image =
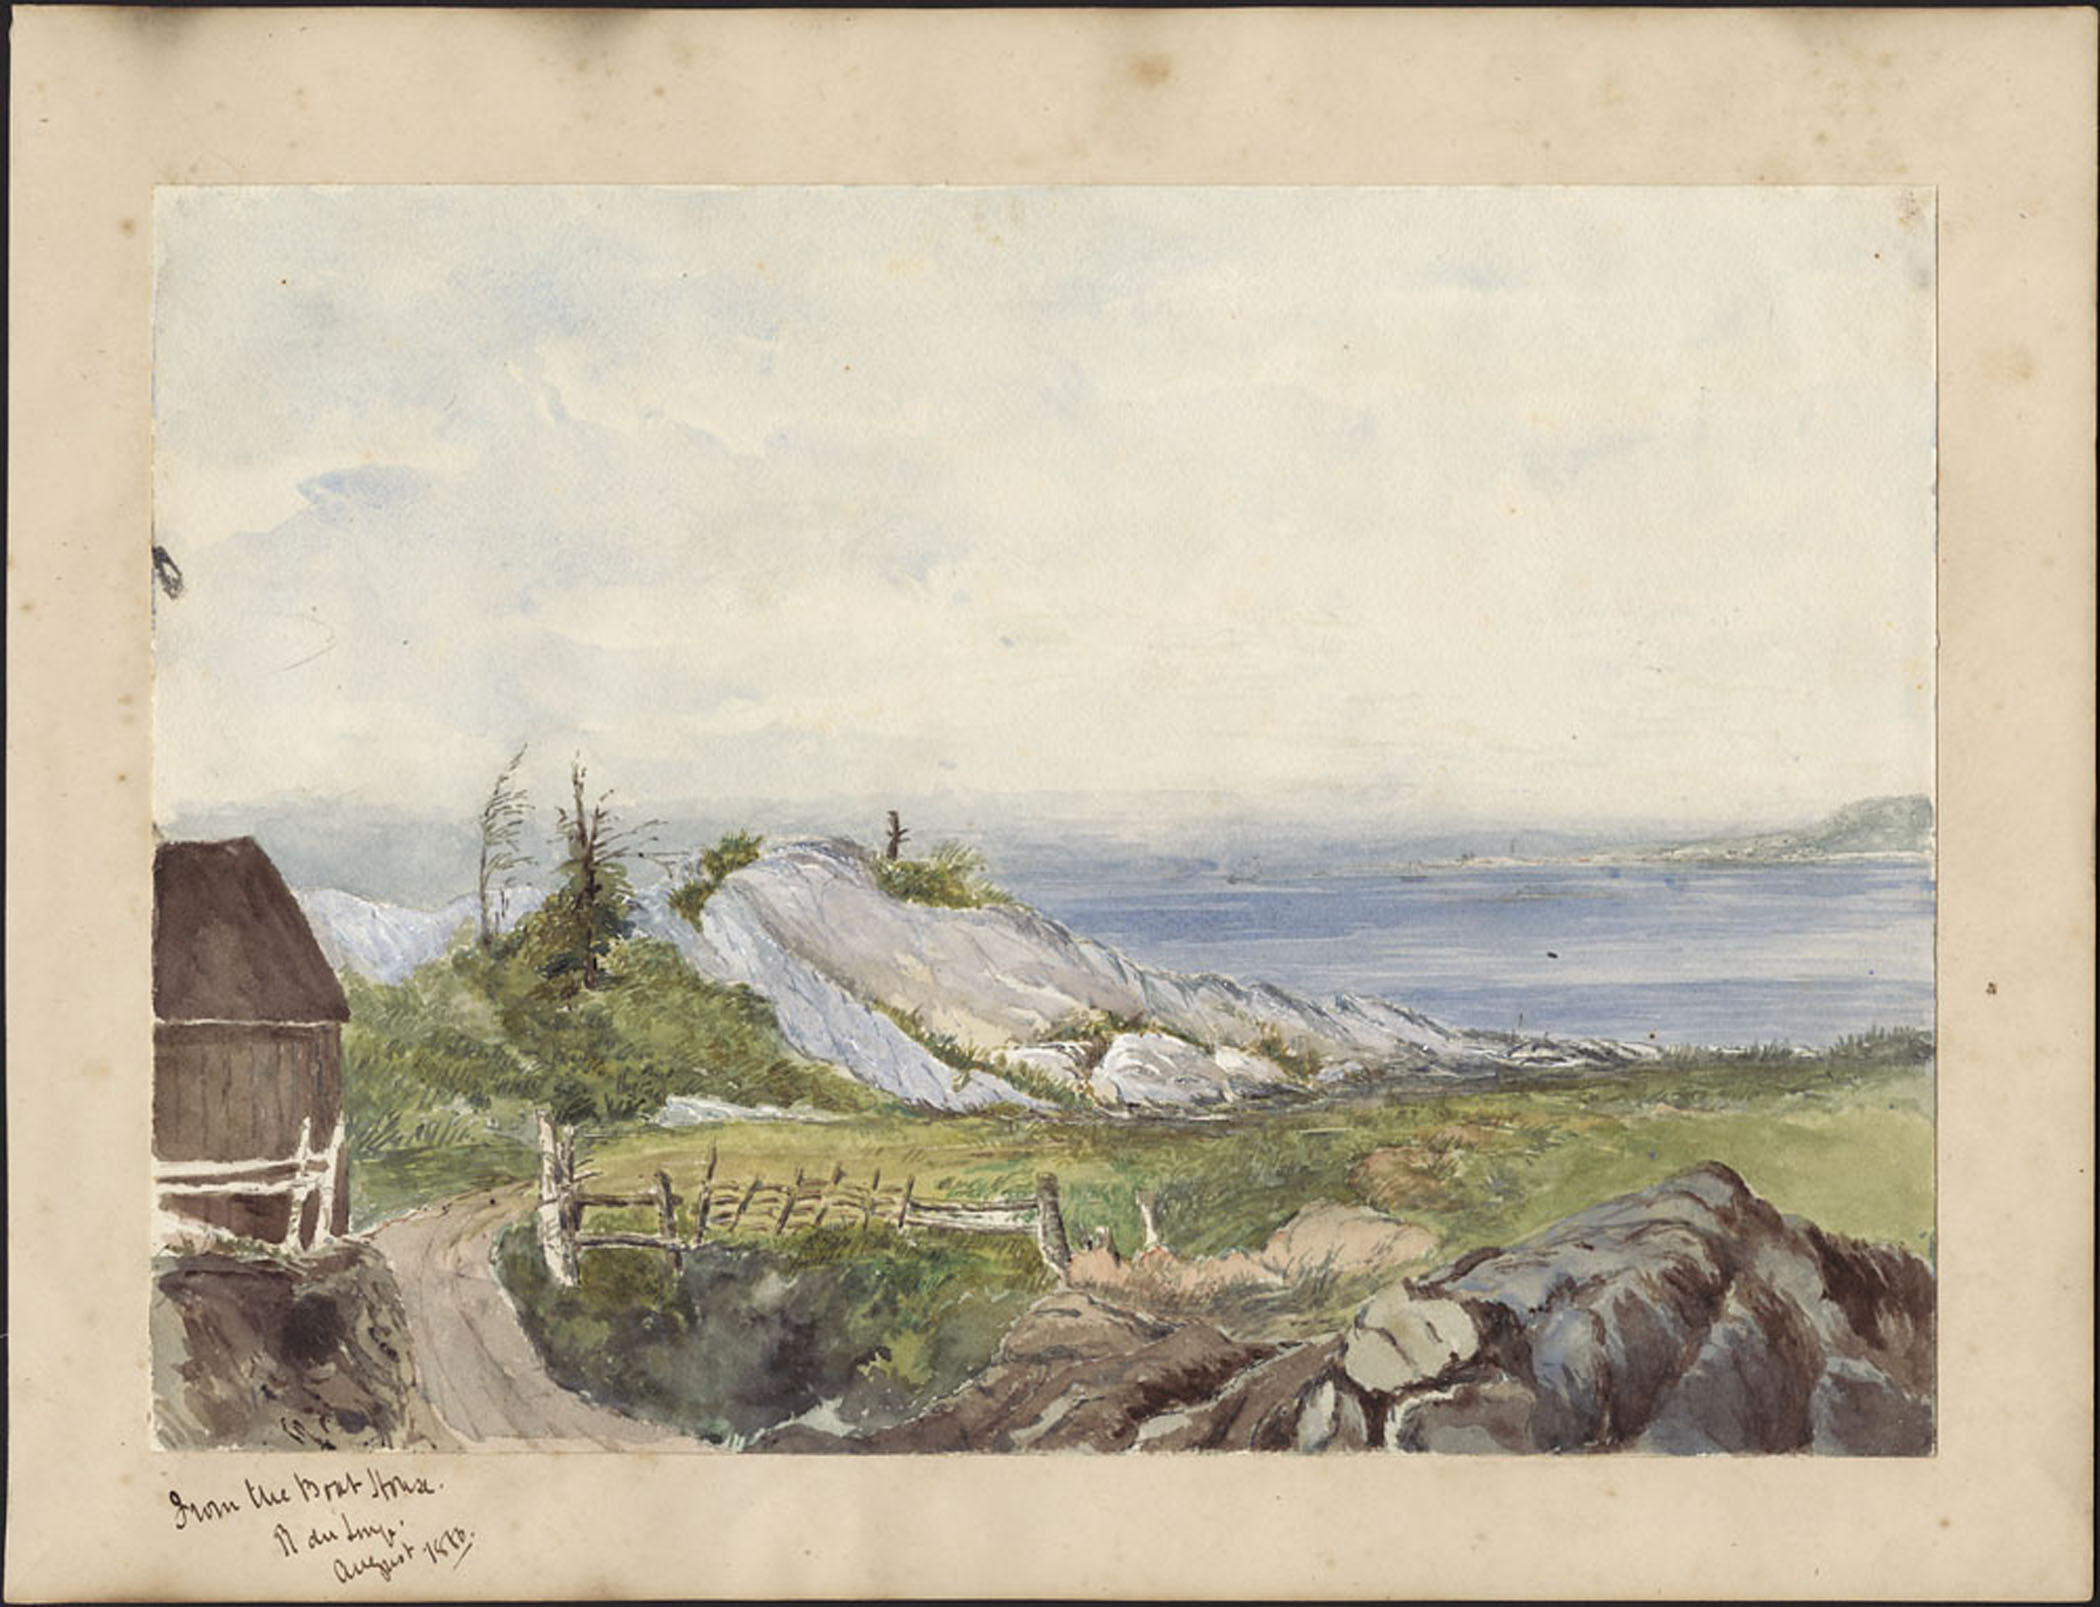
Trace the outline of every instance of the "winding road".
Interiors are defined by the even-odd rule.
[[[444,1423],[469,1450],[694,1452],[712,1449],[696,1439],[595,1404],[550,1379],[495,1274],[493,1255],[498,1234],[532,1206],[532,1190],[515,1186],[456,1197],[384,1224],[370,1235],[395,1271],[425,1392]]]

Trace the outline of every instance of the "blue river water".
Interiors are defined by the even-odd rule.
[[[1932,1026],[1935,892],[1931,866],[1919,861],[1855,860],[1774,866],[1548,865],[1425,868],[1416,874],[1343,874],[1235,883],[1213,873],[1089,887],[1053,878],[1012,890],[1070,927],[1154,966],[1266,980],[1315,996],[1354,992],[1385,996],[1455,1025],[1674,1043],[1822,1045],[1870,1028]]]

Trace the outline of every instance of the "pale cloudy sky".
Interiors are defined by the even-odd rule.
[[[162,816],[276,798],[470,813],[507,754],[529,739],[542,798],[578,750],[622,797],[663,812],[743,797],[800,802],[961,789],[1026,811],[1031,794],[1098,795],[1105,814],[1161,797],[1416,828],[1447,822],[1770,822],[1932,783],[1934,254],[1930,192],[1911,190],[1062,190],[164,189],[156,210],[156,527],[190,584],[158,609],[158,802]]]

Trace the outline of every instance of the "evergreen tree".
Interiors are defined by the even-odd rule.
[[[630,932],[633,892],[627,862],[639,855],[655,820],[630,827],[618,825],[606,806],[607,793],[587,805],[585,788],[587,772],[580,759],[571,763],[572,803],[557,809],[557,820],[566,851],[561,868],[562,885],[534,919],[532,936],[544,976],[577,983],[585,990],[596,990],[606,981],[603,961],[614,943]]]

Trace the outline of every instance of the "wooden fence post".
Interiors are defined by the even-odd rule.
[[[576,1130],[573,1124],[565,1124],[558,1131],[559,1171],[562,1200],[562,1218],[565,1232],[572,1240],[581,1227],[582,1207],[578,1198],[578,1172],[575,1159]]]
[[[831,1195],[843,1179],[845,1172],[843,1162],[835,1164],[830,1179],[820,1194],[818,1209],[812,1227],[821,1228],[832,1203]]]
[[[699,1190],[695,1232],[693,1242],[696,1248],[704,1240],[708,1227],[708,1221],[712,1206],[712,1180],[715,1173],[718,1157],[718,1144],[711,1142],[706,1166]]]
[[[915,1178],[908,1177],[901,1194],[896,1217],[896,1228],[902,1232],[907,1226],[909,1212]]]
[[[1058,1180],[1054,1173],[1041,1173],[1037,1179],[1036,1203],[1037,1219],[1036,1226],[1039,1249],[1044,1261],[1063,1280],[1068,1274],[1070,1255],[1061,1209]]]
[[[675,1213],[677,1199],[667,1173],[659,1169],[655,1176],[655,1192],[660,1236],[671,1251],[675,1268],[683,1268],[683,1255],[676,1236]]]
[[[773,1234],[777,1237],[785,1230],[788,1220],[799,1201],[804,1177],[804,1170],[798,1166],[792,1184],[788,1187],[783,1205],[773,1227]]]
[[[536,1221],[539,1246],[549,1274],[559,1286],[572,1287],[578,1282],[577,1246],[567,1220],[567,1189],[564,1177],[562,1147],[549,1112],[537,1111],[539,1182]]]
[[[762,1174],[754,1174],[752,1180],[739,1199],[727,1231],[734,1232],[740,1224],[750,1204],[752,1197],[762,1184]]]

